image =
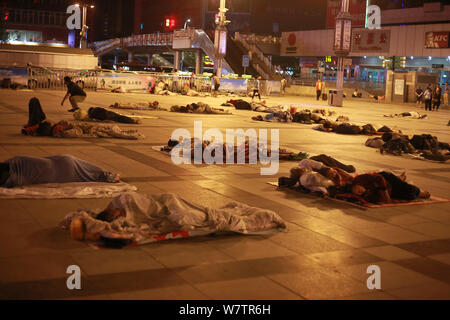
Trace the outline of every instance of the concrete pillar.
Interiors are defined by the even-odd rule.
[[[175,51],[174,60],[174,69],[178,70],[180,65],[180,51]]]
[[[201,49],[197,49],[196,52],[196,62],[195,73],[197,74],[201,74],[202,72],[202,51]]]
[[[117,65],[118,63],[118,57],[116,54],[114,57],[114,65]]]
[[[132,63],[134,59],[134,53],[132,52],[128,52],[128,63]]]

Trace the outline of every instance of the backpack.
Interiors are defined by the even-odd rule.
[[[424,99],[427,100],[431,100],[432,96],[432,95],[430,90],[426,90],[424,94]]]

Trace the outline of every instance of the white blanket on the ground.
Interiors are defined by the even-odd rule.
[[[59,226],[69,229],[72,219],[79,218],[83,220],[88,233],[98,233],[108,238],[119,237],[123,239],[129,239],[140,244],[154,242],[174,238],[178,236],[187,237],[202,235],[224,231],[246,234],[259,234],[286,229],[286,225],[282,218],[273,211],[249,206],[240,203],[232,202],[220,208],[210,208],[201,206],[185,200],[173,194],[159,194],[148,195],[133,193],[123,193],[111,201],[107,208],[125,210],[126,216],[115,220],[111,223],[101,221],[94,219],[95,213],[80,210],[68,214]]]
[[[23,199],[66,199],[89,198],[108,198],[115,197],[124,192],[135,191],[138,189],[134,186],[124,183],[82,182],[77,182],[75,183],[59,183],[35,185],[11,188],[0,188],[0,198]]]

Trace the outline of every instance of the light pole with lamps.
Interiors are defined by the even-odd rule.
[[[88,7],[93,8],[95,8],[95,6],[93,5],[82,4],[82,28],[80,34],[81,38],[80,39],[80,48],[82,49],[86,49],[87,47],[87,32],[89,28],[87,25],[87,11]],[[76,4],[76,6],[80,7],[80,4]]]
[[[184,28],[185,29],[186,29],[188,24],[191,23],[191,19],[189,18],[185,21]]]
[[[343,93],[344,71],[344,61],[346,56],[350,53],[351,41],[352,27],[351,20],[351,16],[349,12],[349,0],[342,0],[341,10],[336,19],[336,26],[334,38],[334,50],[338,58],[338,68],[336,85],[337,97],[337,102],[333,105],[339,106],[343,106]]]
[[[222,74],[222,69],[223,59],[226,55],[227,39],[227,32],[226,25],[231,22],[226,19],[226,12],[229,10],[225,7],[226,3],[226,0],[220,0],[219,17],[219,21],[217,22],[217,26],[215,32],[215,38],[214,42],[215,50],[215,56],[217,59],[217,76],[220,78]]]

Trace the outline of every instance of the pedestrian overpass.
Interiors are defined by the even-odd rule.
[[[96,42],[91,47],[97,57],[101,60],[104,55],[112,55],[116,56],[119,52],[124,52],[128,54],[128,62],[132,62],[136,55],[143,55],[147,56],[147,64],[151,65],[153,61],[153,54],[156,54],[169,51],[174,53],[174,68],[178,69],[180,62],[182,51],[194,51],[196,55],[195,70],[197,74],[201,73],[202,54],[209,56],[216,66],[218,59],[215,54],[215,50],[213,42],[206,32],[200,29],[183,29],[168,33],[159,33],[136,35],[124,38],[119,38]],[[255,76],[260,75],[264,78],[270,80],[279,80],[280,76],[276,73],[274,68],[263,52],[253,45],[248,43],[244,37],[238,35],[234,38],[228,37],[228,49],[227,55],[223,61],[222,66],[223,74],[235,73],[244,74],[244,69],[242,66],[242,56],[251,54],[250,65],[245,72]]]

